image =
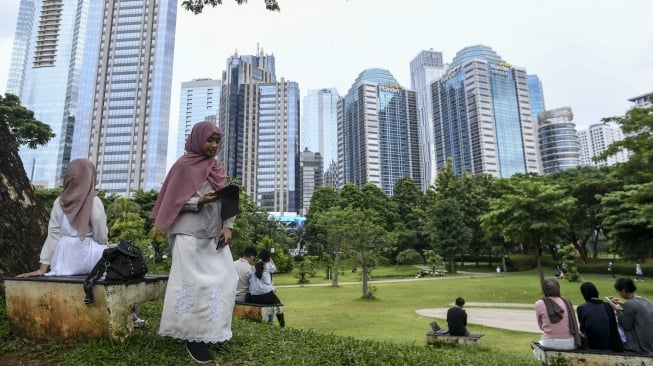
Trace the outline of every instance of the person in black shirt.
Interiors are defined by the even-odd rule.
[[[450,335],[457,336],[468,336],[469,332],[466,327],[467,323],[467,315],[463,308],[465,301],[462,297],[458,297],[455,301],[455,305],[448,310],[447,315],[448,330]]]

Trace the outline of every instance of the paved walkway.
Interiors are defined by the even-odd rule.
[[[541,333],[536,320],[534,309],[534,304],[489,303],[466,303],[465,308],[468,315],[468,323],[504,329],[533,333]],[[422,309],[416,310],[417,314],[425,317],[442,319],[446,319],[446,314],[449,308],[437,308],[435,309]],[[528,308],[528,310],[505,309],[506,307],[517,308]],[[441,327],[446,328],[446,320],[444,324],[440,324]]]

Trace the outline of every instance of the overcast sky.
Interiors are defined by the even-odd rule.
[[[410,88],[410,62],[421,50],[432,49],[443,52],[444,62],[450,62],[457,51],[467,46],[481,44],[492,47],[503,59],[516,66],[526,67],[528,74],[537,74],[542,80],[546,109],[571,106],[578,128],[585,128],[606,116],[621,115],[630,105],[629,98],[653,91],[653,0],[616,1],[612,0],[462,0],[454,1],[432,0],[279,0],[281,13],[265,11],[263,0],[250,0],[247,5],[239,6],[232,0],[223,0],[224,4],[198,15],[178,10],[171,108],[171,132],[176,130],[181,82],[199,78],[220,78],[228,57],[238,50],[239,54],[255,54],[258,43],[264,52],[275,54],[277,77],[298,82],[303,96],[308,89],[335,87],[344,96],[361,70],[376,67],[388,69],[404,87]],[[5,91],[19,0],[0,0],[0,90]]]

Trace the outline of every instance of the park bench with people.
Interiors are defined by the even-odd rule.
[[[416,278],[422,278],[428,276],[444,276],[447,272],[446,270],[436,269],[422,269],[417,273]]]
[[[47,276],[22,278],[4,277],[7,312],[13,333],[21,337],[62,341],[83,341],[105,337],[115,340],[122,340],[133,332],[132,305],[137,303],[163,299],[168,279],[168,275],[147,275],[143,278],[125,282],[119,281],[96,281],[93,287],[94,300],[90,305],[85,304],[84,282],[87,276]]]
[[[284,305],[280,303],[276,304],[261,304],[246,302],[242,302],[236,301],[233,312],[233,315],[239,318],[251,320],[259,322],[268,322],[275,313],[278,312],[278,308]]]
[[[427,333],[427,344],[432,345],[440,345],[444,344],[455,345],[477,345],[481,337],[483,337],[483,334],[470,334],[466,336],[458,336],[450,335],[447,330],[438,330],[436,331],[432,330]]]
[[[573,365],[596,366],[631,365],[640,365],[653,366],[653,355],[649,355],[629,352],[615,352],[606,350],[579,349],[567,351],[554,350],[546,348],[537,342],[533,342],[532,347],[535,357],[545,365]]]

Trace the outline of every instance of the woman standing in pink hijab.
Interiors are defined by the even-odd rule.
[[[54,202],[48,226],[48,234],[40,255],[40,266],[38,270],[21,274],[16,277],[77,275],[86,274],[90,272],[102,255],[108,241],[107,220],[102,202],[96,195],[95,188],[96,171],[92,161],[81,158],[71,161],[65,174],[63,192]]]
[[[185,153],[172,167],[165,180],[152,213],[158,231],[168,234],[172,257],[172,263],[164,302],[159,331],[160,335],[185,340],[187,353],[198,363],[207,363],[214,360],[206,344],[222,343],[232,338],[231,325],[237,281],[237,275],[229,248],[235,216],[222,217],[222,203],[214,192],[227,185],[225,168],[215,157],[222,146],[222,132],[213,122],[204,121],[195,124],[185,144]]]

